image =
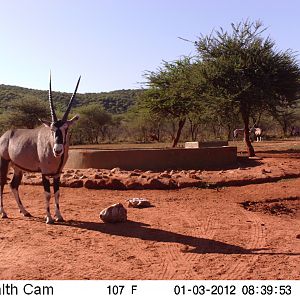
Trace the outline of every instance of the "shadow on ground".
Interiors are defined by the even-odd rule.
[[[184,252],[203,254],[213,253],[218,254],[248,254],[259,255],[263,254],[270,255],[279,255],[298,256],[300,253],[283,253],[261,252],[262,251],[271,251],[271,249],[262,248],[258,249],[247,249],[242,247],[219,241],[203,238],[180,234],[179,233],[153,228],[148,224],[132,221],[128,221],[125,223],[118,223],[114,224],[80,221],[70,220],[64,223],[58,223],[60,225],[95,231],[106,234],[132,238],[137,238],[150,241],[170,243],[179,243],[185,246]]]

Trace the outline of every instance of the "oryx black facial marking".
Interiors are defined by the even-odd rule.
[[[56,122],[55,121],[52,125],[51,123],[51,129],[54,131],[55,135],[55,142],[59,144],[63,144],[64,142],[64,138],[62,132],[62,128],[64,124],[65,126],[65,122],[63,122],[60,120]]]
[[[55,143],[58,144],[63,144],[64,142],[64,140],[62,132],[60,128],[59,128],[55,130]]]
[[[50,129],[51,127],[52,133],[53,131],[54,142],[53,151],[55,157],[60,156],[63,154],[65,141],[66,139],[66,129],[65,122],[62,122],[60,119],[59,121],[52,123]]]
[[[49,88],[49,95],[48,99],[50,108],[51,117],[51,121],[41,121],[45,125],[35,129],[17,129],[6,131],[0,139],[0,215],[3,218],[8,217],[3,207],[3,190],[6,180],[9,161],[14,171],[14,176],[10,185],[21,212],[26,216],[30,216],[23,206],[19,196],[18,190],[22,176],[22,170],[34,171],[42,173],[42,182],[44,187],[46,218],[46,224],[55,222],[50,213],[50,200],[51,196],[50,189],[50,177],[53,177],[53,181],[55,201],[55,216],[57,221],[63,221],[60,211],[59,200],[59,195],[60,175],[63,168],[66,163],[69,139],[67,136],[69,127],[80,117],[76,116],[69,120],[68,118],[80,81],[79,76],[75,90],[71,97],[66,110],[61,120],[58,120],[53,101],[51,83],[51,77],[50,75]]]

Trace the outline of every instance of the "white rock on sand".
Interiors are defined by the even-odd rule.
[[[150,201],[146,199],[140,198],[134,198],[127,200],[128,206],[129,207],[137,208],[141,208],[150,207],[151,205]]]
[[[117,203],[106,208],[100,212],[100,218],[103,222],[108,223],[112,223],[123,222],[127,221],[127,211],[126,209],[121,203]]]

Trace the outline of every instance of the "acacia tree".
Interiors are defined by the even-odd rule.
[[[112,124],[112,118],[111,114],[105,111],[101,105],[97,104],[92,104],[76,109],[80,116],[80,119],[74,127],[72,131],[73,136],[73,140],[77,143],[85,143],[87,142],[92,144],[95,143],[99,143],[99,139],[101,136],[103,141],[104,140],[109,126]]]
[[[223,104],[236,107],[241,115],[244,125],[244,134],[249,156],[256,156],[249,137],[249,119],[253,111],[272,109],[275,107],[282,107],[292,105],[296,99],[296,94],[299,89],[300,80],[300,70],[295,57],[290,50],[284,51],[276,51],[275,44],[269,37],[265,38],[262,35],[265,30],[260,21],[254,22],[245,21],[237,24],[231,24],[232,32],[228,32],[221,29],[207,36],[203,36],[195,43],[199,56],[199,65],[201,65],[203,75],[206,80],[206,93],[222,106]]]
[[[194,78],[195,70],[194,65],[189,57],[185,57],[185,58],[171,62],[163,62],[163,66],[159,68],[157,72],[149,72],[145,74],[147,80],[148,88],[145,92],[142,98],[143,105],[154,115],[157,115],[176,120],[178,126],[173,140],[172,147],[176,147],[178,143],[181,133],[186,121],[188,114],[196,108],[197,104],[195,90],[196,86]]]
[[[289,135],[288,131],[293,125],[297,120],[297,116],[295,112],[295,108],[297,107],[292,107],[288,106],[284,108],[274,108],[271,112],[272,117],[277,121],[280,126],[282,130],[284,138],[285,137]]]
[[[154,116],[149,113],[148,109],[141,107],[137,105],[130,109],[125,115],[126,126],[129,132],[127,136],[132,136],[139,141],[145,143],[151,140],[151,135],[153,134],[157,135],[159,140],[160,132],[160,120],[158,116]]]
[[[27,128],[32,129],[41,124],[40,119],[44,119],[48,118],[50,114],[47,102],[40,100],[36,97],[32,96],[24,96],[24,97],[13,102],[8,108],[6,112],[2,115],[1,120],[2,126],[7,129],[8,128]]]

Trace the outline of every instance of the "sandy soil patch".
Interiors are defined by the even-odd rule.
[[[198,181],[213,184],[204,188],[188,187],[177,189],[137,189],[121,190],[77,188],[62,187],[61,192],[61,210],[66,222],[47,226],[44,221],[44,198],[42,186],[26,185],[20,186],[20,193],[24,204],[33,217],[25,218],[19,214],[15,201],[7,186],[5,188],[4,203],[9,219],[0,219],[0,250],[1,256],[0,279],[296,279],[300,279],[300,200],[299,153],[286,153],[279,156],[265,157],[250,162],[252,165],[241,165],[229,170],[205,171],[194,170],[181,174],[177,182],[189,182],[199,176]],[[128,222],[113,224],[103,223],[99,218],[100,211],[106,207],[115,203],[122,203],[127,209]],[[141,209],[127,207],[127,199],[144,198],[149,200],[152,206]],[[122,174],[120,169],[116,174],[129,178],[128,174]],[[159,174],[147,173],[151,176],[162,176]],[[166,175],[160,179],[171,179]],[[75,174],[76,170],[65,174]],[[168,171],[168,175],[177,179]],[[106,170],[107,174],[113,170]]]

